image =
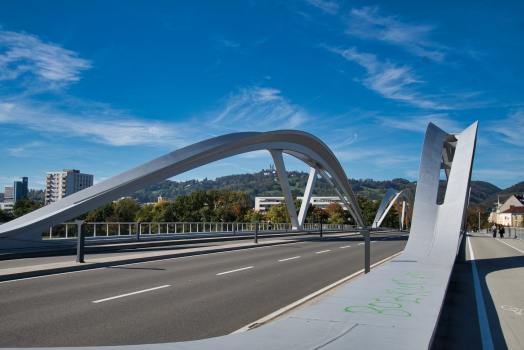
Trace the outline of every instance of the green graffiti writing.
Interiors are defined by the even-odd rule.
[[[366,305],[352,306],[345,308],[345,311],[351,313],[362,313],[402,317],[412,317],[411,313],[405,310],[405,306],[420,304],[422,298],[430,294],[426,287],[426,280],[435,278],[435,272],[431,271],[425,271],[415,270],[406,274],[407,278],[392,278],[391,280],[396,286],[396,288],[386,290],[384,294],[377,297],[371,302]],[[415,281],[412,279],[420,279]]]

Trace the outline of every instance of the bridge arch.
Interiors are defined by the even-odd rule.
[[[344,170],[331,150],[318,138],[305,132],[292,130],[281,130],[266,132],[246,132],[223,135],[196,143],[172,152],[143,164],[30,213],[22,217],[0,225],[0,248],[4,249],[42,245],[41,232],[46,229],[114,200],[161,181],[213,162],[244,153],[269,149],[275,161],[285,197],[291,196],[281,153],[286,153],[310,165],[312,169],[310,179],[318,173],[328,180],[343,202],[347,203],[351,215],[359,226],[366,227],[365,222]],[[301,228],[295,211],[292,220],[294,229]],[[294,210],[294,205],[287,205],[291,215]],[[291,202],[286,198],[286,203]]]
[[[409,206],[407,213],[409,220],[412,221],[412,211],[414,207],[414,201],[412,192],[408,189],[404,189],[400,192],[392,188],[390,188],[384,196],[374,220],[372,227],[377,229],[381,225],[383,221],[395,202],[397,202],[399,211],[400,211],[399,203],[402,199],[403,205],[402,212],[402,216],[399,215],[399,219],[402,229],[403,227],[404,216],[405,210],[405,203],[407,202]]]

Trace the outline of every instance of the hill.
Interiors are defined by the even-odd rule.
[[[179,182],[168,180],[163,181],[156,185],[148,187],[130,195],[142,203],[155,202],[159,196],[172,200],[183,194],[187,195],[198,190],[225,189],[245,192],[254,206],[254,198],[258,196],[282,196],[280,184],[277,175],[264,175],[267,169],[257,173],[234,175],[220,177],[213,181],[208,179],[183,181]],[[400,191],[408,187],[414,195],[416,191],[416,183],[405,179],[398,178],[393,180],[377,181],[370,179],[349,179],[351,187],[356,195],[360,195],[370,200],[381,200],[388,189],[393,188]],[[480,204],[489,200],[490,196],[496,195],[501,189],[487,182],[481,181],[472,181],[471,203]],[[299,196],[303,195],[309,174],[302,172],[292,171],[287,174],[292,192]],[[334,192],[324,179],[319,178],[316,183],[313,195],[320,196],[335,196]],[[443,203],[446,181],[441,179],[439,189],[438,203]],[[485,207],[490,209],[492,204]]]
[[[187,195],[198,190],[223,189],[245,192],[254,207],[255,196],[282,196],[280,184],[276,174],[264,175],[269,170],[263,170],[259,173],[231,175],[217,178],[213,180],[206,179],[202,180],[177,181],[165,180],[155,185],[146,188],[129,195],[142,203],[157,202],[158,197],[163,197],[168,200],[172,200],[181,195]],[[408,187],[414,195],[416,191],[416,183],[401,178],[377,182],[371,179],[349,179],[351,187],[356,195],[360,195],[370,200],[381,200],[388,189],[393,188],[400,191]],[[490,211],[499,194],[524,193],[524,181],[503,190],[488,182],[482,181],[472,181],[470,203],[479,205]],[[309,174],[303,172],[291,171],[288,175],[289,182],[293,193],[299,196],[303,195],[307,182]],[[335,194],[327,182],[320,178],[315,183],[314,196],[334,196]],[[42,201],[44,200],[44,192],[40,190],[30,190],[27,198]],[[438,204],[443,202],[446,185],[446,181],[441,179],[439,187]]]

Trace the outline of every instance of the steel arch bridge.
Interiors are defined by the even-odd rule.
[[[202,141],[172,152],[143,164],[30,213],[22,217],[0,225],[0,249],[47,245],[53,244],[41,240],[41,232],[48,228],[153,184],[207,164],[229,157],[253,151],[268,150],[271,154],[275,163],[293,229],[298,230],[303,227],[308,205],[303,205],[297,215],[293,200],[282,155],[286,153],[308,164],[311,170],[304,196],[304,202],[308,204],[318,175],[322,176],[330,185],[344,204],[357,224],[362,227],[366,227],[364,219],[344,171],[334,154],[320,139],[308,133],[292,130],[280,130],[267,132],[246,132],[229,134]]]

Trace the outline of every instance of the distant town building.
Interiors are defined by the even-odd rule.
[[[4,193],[0,193],[0,203],[3,203],[4,201]]]
[[[80,173],[80,170],[70,169],[65,169],[61,172],[47,172],[46,179],[45,204],[53,203],[67,196],[82,190],[93,185],[93,175],[85,174]]]
[[[255,197],[255,210],[265,213],[268,212],[271,206],[277,205],[284,201],[284,197]],[[311,197],[310,204],[320,207],[321,209],[325,209],[328,205],[334,202],[338,203],[342,206],[344,210],[348,210],[344,204],[340,199],[340,198],[336,196],[331,197]],[[297,197],[298,199],[303,200],[303,197]]]
[[[15,181],[13,187],[13,202],[15,202],[19,200],[24,196],[26,196],[27,198],[28,192],[28,177],[22,177],[19,181]]]
[[[498,195],[498,200],[495,207],[490,215],[489,221],[498,224],[506,226],[521,226],[520,224],[524,210],[524,196],[516,194],[506,194],[504,195]]]
[[[0,210],[4,210],[11,211],[13,210],[14,203],[12,202],[3,202],[5,203],[0,203]]]
[[[7,186],[5,187],[4,198],[4,203],[13,203],[13,186]]]
[[[276,176],[277,171],[275,170],[274,165],[271,165],[271,163],[269,169],[263,172],[263,175],[268,176]]]

